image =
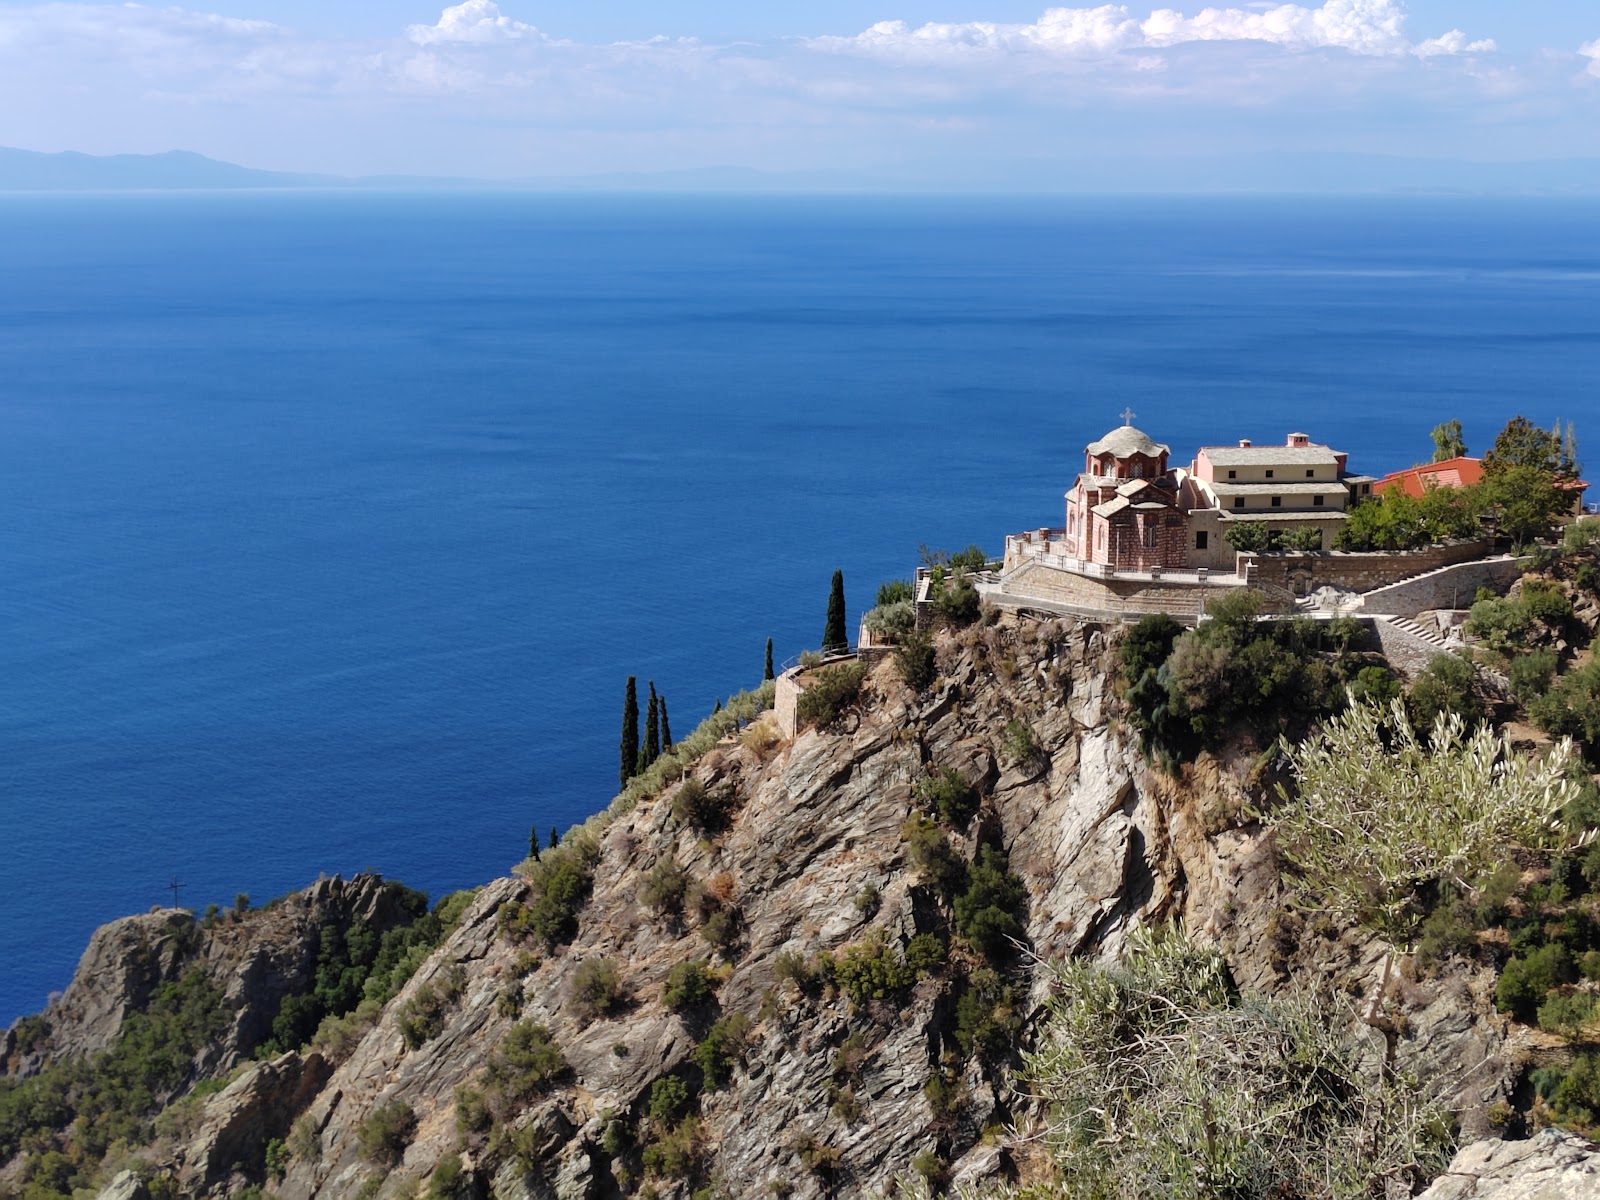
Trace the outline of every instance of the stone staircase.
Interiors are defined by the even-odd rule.
[[[1381,615],[1374,619],[1384,621],[1416,638],[1442,650],[1447,647],[1447,641],[1436,625],[1430,627],[1408,617]]]

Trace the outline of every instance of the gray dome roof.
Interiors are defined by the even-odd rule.
[[[1120,459],[1139,453],[1152,457],[1170,453],[1170,447],[1156,442],[1143,432],[1129,425],[1112,430],[1102,438],[1086,447],[1087,454],[1096,456],[1108,453]]]

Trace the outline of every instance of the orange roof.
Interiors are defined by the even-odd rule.
[[[1432,486],[1457,488],[1475,485],[1480,481],[1482,474],[1481,458],[1459,457],[1449,460],[1428,464],[1389,474],[1373,489],[1375,493],[1382,493],[1394,487],[1415,498],[1422,498],[1426,488]]]

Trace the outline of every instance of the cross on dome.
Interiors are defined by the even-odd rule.
[[[1133,419],[1138,415],[1128,407],[1120,414],[1124,420],[1125,426],[1131,427]]]

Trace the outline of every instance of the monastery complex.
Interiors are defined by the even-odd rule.
[[[1063,524],[1009,535],[1000,569],[980,577],[976,586],[987,601],[1007,607],[1132,616],[1158,611],[1193,620],[1204,613],[1207,597],[1234,587],[1255,587],[1279,610],[1313,611],[1324,601],[1343,613],[1364,607],[1369,613],[1455,607],[1460,598],[1512,569],[1508,559],[1494,557],[1492,538],[1477,538],[1409,551],[1340,552],[1333,547],[1351,506],[1382,491],[1385,481],[1350,470],[1347,453],[1291,431],[1279,445],[1236,444],[1200,447],[1188,466],[1173,466],[1170,448],[1134,426],[1129,411],[1124,424],[1085,447],[1083,465],[1065,496]],[[1237,550],[1227,534],[1244,522],[1260,523],[1279,534],[1273,550]]]
[[[1072,559],[1129,570],[1208,568],[1233,571],[1236,557],[1226,538],[1229,523],[1259,521],[1308,534],[1304,549],[1328,549],[1350,503],[1371,494],[1376,478],[1348,473],[1346,454],[1312,442],[1306,433],[1290,433],[1282,446],[1256,446],[1246,439],[1235,445],[1202,447],[1188,469],[1169,467],[1170,448],[1132,426],[1131,421],[1086,447],[1085,468],[1066,497],[1065,526],[1059,532],[1059,552]]]

